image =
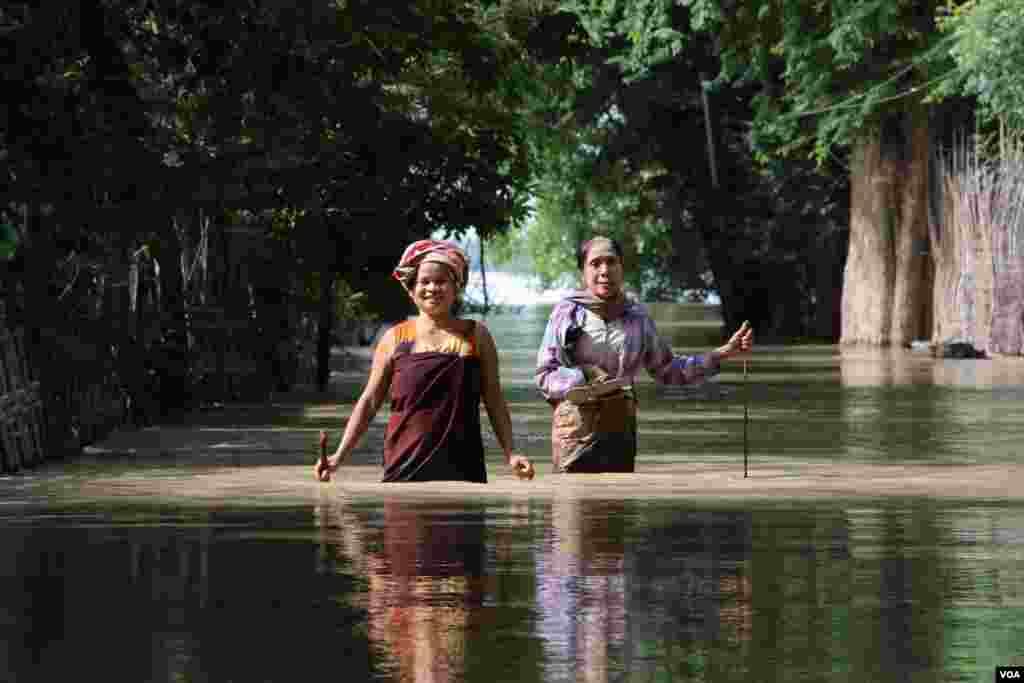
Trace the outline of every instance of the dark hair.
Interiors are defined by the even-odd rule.
[[[610,237],[597,235],[593,238],[580,242],[577,248],[577,253],[576,253],[578,269],[583,271],[587,254],[592,241],[596,238],[600,238],[608,240],[612,245],[613,249],[621,261],[623,258],[623,250],[621,244],[615,239]]]

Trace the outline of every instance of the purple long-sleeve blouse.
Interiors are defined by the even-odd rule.
[[[581,366],[595,364],[614,378],[626,378],[633,381],[643,367],[658,383],[674,385],[696,383],[719,372],[717,358],[708,354],[689,356],[675,355],[669,345],[659,336],[654,322],[643,305],[632,301],[628,303],[622,316],[607,322],[574,301],[564,300],[556,305],[550,316],[537,358],[536,383],[546,399],[553,402],[562,400],[568,389],[587,382]],[[570,355],[565,339],[578,335],[574,351]]]

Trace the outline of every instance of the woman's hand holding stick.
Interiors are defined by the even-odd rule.
[[[719,360],[724,360],[736,355],[751,351],[753,343],[753,331],[750,325],[749,321],[744,321],[740,328],[734,333],[727,343],[714,351]]]
[[[534,468],[529,459],[522,455],[516,454],[509,459],[509,465],[518,478],[528,480],[533,480],[535,473]]]
[[[327,454],[327,449],[328,437],[326,431],[321,430],[319,438],[320,455],[315,466],[315,473],[316,477],[319,481],[326,482],[330,480],[332,469],[329,462]]]
[[[719,357],[723,359],[735,355],[748,352],[752,349],[753,339],[753,331],[748,320],[744,321],[739,329],[719,351]],[[747,357],[743,357],[743,398],[744,402],[743,431],[744,478],[748,477],[748,456],[749,452],[748,441],[749,403],[748,366]]]
[[[727,343],[712,352],[712,357],[719,361],[727,359],[733,356],[750,352],[753,345],[753,331],[749,321],[745,320],[740,327],[731,337]],[[747,358],[743,357],[743,392],[744,406],[743,429],[744,477],[748,477],[748,428],[749,414],[748,410],[749,396],[749,387],[747,382],[748,368]]]

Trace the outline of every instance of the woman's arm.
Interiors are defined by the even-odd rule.
[[[725,360],[734,356],[752,351],[753,342],[753,331],[749,321],[744,321],[741,326],[732,336],[726,344],[710,352],[718,361]]]
[[[514,454],[510,413],[500,385],[499,364],[496,347],[492,335],[483,323],[477,322],[477,346],[480,359],[482,383],[482,396],[493,430],[504,453],[506,462],[513,468],[518,476],[525,478],[533,478],[533,468],[528,459],[521,455]]]
[[[393,333],[390,329],[380,340],[375,351],[368,381],[347,422],[342,439],[334,455],[328,458],[325,469],[319,462],[315,468],[318,480],[329,481],[330,475],[349,455],[356,447],[382,404],[387,397],[390,386],[392,371]]]
[[[643,339],[641,346],[644,350],[642,362],[649,374],[660,384],[677,385],[698,383],[719,372],[719,357],[712,352],[690,356],[675,354],[670,346],[658,333],[654,321],[645,314],[640,322],[639,333]]]
[[[645,317],[643,324],[643,332],[645,339],[643,347],[646,351],[643,357],[643,362],[649,373],[657,382],[665,384],[689,384],[701,381],[720,372],[720,362],[736,355],[749,351],[752,347],[752,331],[746,321],[726,344],[706,353],[692,356],[675,355],[670,346],[658,335],[653,319]]]
[[[574,366],[564,346],[566,332],[571,322],[573,304],[560,304],[555,307],[549,319],[537,357],[536,384],[548,401],[560,401],[572,387],[586,383],[587,379],[582,369]]]

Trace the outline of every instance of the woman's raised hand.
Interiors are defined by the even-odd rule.
[[[740,328],[734,333],[727,343],[716,351],[722,360],[742,353],[750,352],[753,345],[753,330],[750,325],[749,321],[744,321]]]

